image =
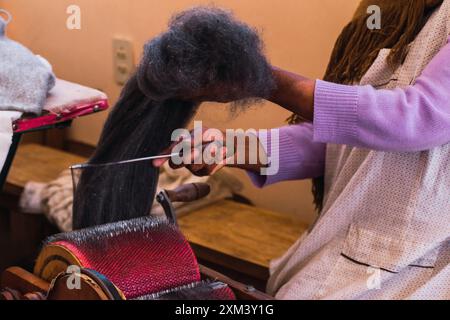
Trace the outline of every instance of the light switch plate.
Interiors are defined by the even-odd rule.
[[[115,80],[117,84],[122,85],[126,83],[133,73],[135,68],[134,59],[133,49],[133,45],[131,41],[127,39],[119,38],[113,38],[113,52],[114,70]]]

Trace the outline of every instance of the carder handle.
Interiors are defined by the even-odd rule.
[[[193,183],[189,184],[183,185],[173,190],[165,190],[171,202],[191,202],[199,200],[209,195],[211,190],[209,185],[205,183]]]

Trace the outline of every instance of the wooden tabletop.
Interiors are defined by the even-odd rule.
[[[36,144],[25,144],[19,146],[5,185],[4,191],[9,194],[20,195],[26,183],[30,181],[41,182],[49,182],[57,178],[62,171],[69,168],[71,165],[85,162],[87,159],[70,153]]]
[[[306,225],[285,214],[277,213],[246,205],[241,204],[231,201],[224,200],[196,212],[184,215],[178,219],[179,224],[182,231],[200,258],[242,272],[247,272],[253,276],[266,277],[270,261],[284,254],[287,250],[301,235],[307,229]]]

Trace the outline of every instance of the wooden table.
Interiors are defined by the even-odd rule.
[[[178,219],[181,230],[191,244],[197,256],[202,263],[210,263],[246,276],[251,280],[255,279],[265,283],[269,275],[269,264],[272,259],[279,257],[306,231],[308,226],[285,214],[277,213],[262,209],[225,200],[195,212],[183,216]],[[218,271],[226,273],[223,269]]]
[[[36,144],[23,144],[18,149],[2,193],[0,195],[0,271],[7,267],[14,265],[20,265],[26,267],[31,267],[42,243],[46,236],[57,232],[57,229],[51,225],[43,215],[32,215],[21,212],[18,206],[19,198],[27,182],[31,181],[40,182],[49,182],[57,178],[60,173],[74,164],[85,162],[86,158],[80,157],[66,152]]]
[[[11,195],[20,195],[27,182],[31,181],[47,183],[57,178],[62,171],[69,168],[71,165],[86,162],[87,159],[70,153],[36,144],[26,144],[20,146],[17,152],[4,188],[4,192]]]

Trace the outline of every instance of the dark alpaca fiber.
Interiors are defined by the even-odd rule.
[[[95,153],[90,160],[89,164],[100,164],[157,155],[171,145],[171,135],[175,129],[185,127],[193,117],[203,99],[199,98],[205,93],[220,92],[220,101],[246,101],[255,97],[264,98],[269,96],[274,87],[271,69],[263,53],[263,46],[257,32],[250,27],[236,20],[229,12],[213,7],[197,7],[174,16],[169,24],[169,29],[146,44],[144,50],[143,58],[135,74],[126,85],[119,100],[107,119]],[[112,166],[102,166],[84,169],[79,180],[75,194],[73,212],[73,228],[77,229],[149,215],[155,195],[158,180],[159,170],[153,167],[150,160],[138,163]]]

